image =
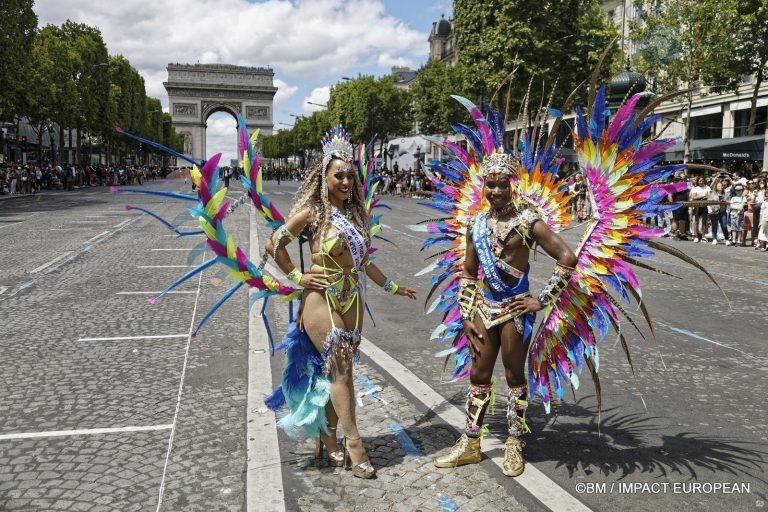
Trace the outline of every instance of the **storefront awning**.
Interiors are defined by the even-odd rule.
[[[719,161],[763,161],[765,135],[755,135],[723,139],[713,139],[693,140],[690,144],[690,161],[706,160]],[[682,162],[684,154],[684,143],[680,141],[665,151],[664,162]]]

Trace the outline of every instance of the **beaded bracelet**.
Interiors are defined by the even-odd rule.
[[[556,264],[553,271],[553,274],[550,279],[537,298],[538,301],[542,308],[544,308],[557,300],[558,297],[568,284],[575,269],[558,264]]]
[[[301,278],[302,278],[304,274],[297,268],[295,268],[287,274],[288,279],[292,282],[297,285],[300,285]]]
[[[459,280],[459,291],[457,301],[461,314],[461,321],[473,320],[476,310],[476,306],[475,302],[476,296],[479,286],[478,280],[476,279],[465,277],[461,277]]]
[[[386,291],[392,294],[396,294],[399,288],[399,287],[395,282],[388,278],[386,278],[383,288]]]
[[[296,239],[296,236],[291,233],[285,225],[281,225],[278,229],[274,231],[272,235],[273,247],[272,257],[276,260],[276,255],[284,240],[287,239],[286,245]]]

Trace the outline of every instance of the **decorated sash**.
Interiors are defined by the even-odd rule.
[[[331,212],[329,219],[332,224],[336,227],[345,238],[356,269],[358,270],[358,282],[360,289],[362,304],[365,304],[366,275],[362,263],[367,253],[367,246],[364,238],[350,221],[344,217],[340,211],[334,207]]]
[[[485,280],[493,291],[504,296],[515,293],[519,286],[513,288],[506,284],[500,275],[495,264],[495,258],[491,250],[488,240],[486,213],[479,213],[473,227],[472,238],[478,258]]]
[[[485,281],[491,289],[491,293],[484,289],[481,291],[483,298],[480,300],[501,301],[501,307],[507,307],[505,299],[510,299],[518,295],[525,294],[529,289],[528,273],[531,265],[526,266],[525,273],[518,281],[515,286],[509,286],[500,275],[495,264],[495,257],[492,253],[488,239],[486,213],[480,213],[477,217],[473,227],[472,238]],[[526,343],[530,340],[536,315],[535,313],[525,313],[514,320],[521,324],[522,329],[519,329],[522,335],[523,342]]]

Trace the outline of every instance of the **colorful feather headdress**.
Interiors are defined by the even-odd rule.
[[[325,137],[321,141],[323,156],[321,170],[326,170],[329,163],[333,157],[338,157],[345,161],[351,161],[352,159],[354,150],[349,135],[340,123],[326,133]]]

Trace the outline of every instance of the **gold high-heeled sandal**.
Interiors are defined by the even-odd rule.
[[[347,436],[344,436],[344,466],[345,470],[351,470],[353,475],[358,478],[367,479],[371,479],[377,474],[369,459],[365,461],[353,466],[350,453],[347,449]],[[354,441],[362,439],[359,437],[355,438],[348,438]]]
[[[332,452],[328,451],[327,458],[329,466],[334,467],[341,467],[344,462],[344,449]],[[319,459],[323,457],[323,452],[327,449],[319,433],[316,439],[315,453],[314,451],[315,458]],[[335,431],[335,428],[330,430]]]

